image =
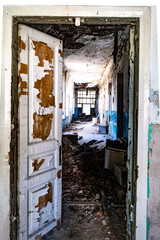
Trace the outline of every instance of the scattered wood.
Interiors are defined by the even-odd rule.
[[[76,201],[78,202],[75,201],[73,202],[63,202],[63,205],[68,206],[100,206],[101,208],[102,204],[101,202],[86,202]]]

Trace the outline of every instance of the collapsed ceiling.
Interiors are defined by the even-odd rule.
[[[92,83],[97,84],[103,73],[106,67],[113,58],[114,50],[114,44],[115,34],[117,34],[122,41],[126,38],[125,33],[127,25],[84,25],[76,26],[72,24],[32,24],[31,26],[34,28],[52,36],[63,40],[63,47],[64,67],[64,71],[67,71],[69,77],[73,82],[82,83]]]

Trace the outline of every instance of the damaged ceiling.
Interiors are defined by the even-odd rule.
[[[107,65],[110,64],[113,60],[115,37],[117,33],[120,40],[124,41],[128,37],[126,33],[127,24],[119,25],[87,25],[81,24],[80,26],[76,26],[73,24],[33,24],[29,26],[34,28],[59,39],[63,40],[63,47],[64,67],[64,71],[67,71],[69,78],[75,82],[80,83],[89,83],[93,82],[93,85],[98,83]]]

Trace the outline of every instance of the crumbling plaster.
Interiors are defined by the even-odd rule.
[[[149,132],[148,137],[149,135],[148,144],[148,175],[147,177],[148,181],[147,194],[148,198],[147,205],[147,239],[152,239],[154,240],[159,239],[160,231],[159,219],[160,208],[159,210],[160,202],[160,198],[158,194],[160,187],[159,181],[160,165],[159,151],[160,141],[160,112],[159,91],[160,81],[158,81],[158,57],[156,53],[157,49],[155,46],[157,46],[157,24],[155,21],[155,17],[157,13],[156,9],[152,7],[151,16],[151,37],[152,35],[151,42],[151,55],[150,62],[152,71],[150,73],[150,81],[149,100],[150,104],[149,105]]]

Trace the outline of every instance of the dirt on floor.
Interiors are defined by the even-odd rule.
[[[63,144],[63,195],[62,199],[63,203],[62,214],[62,222],[60,226],[46,235],[43,239],[52,240],[50,239],[63,240],[67,240],[71,239],[76,240],[110,240],[115,239],[119,240],[126,239],[125,204],[125,188],[121,187],[116,181],[113,172],[106,169],[104,169],[104,148],[99,150],[96,144],[95,146],[96,140],[92,140],[88,142],[83,142],[83,145],[75,144]]]

